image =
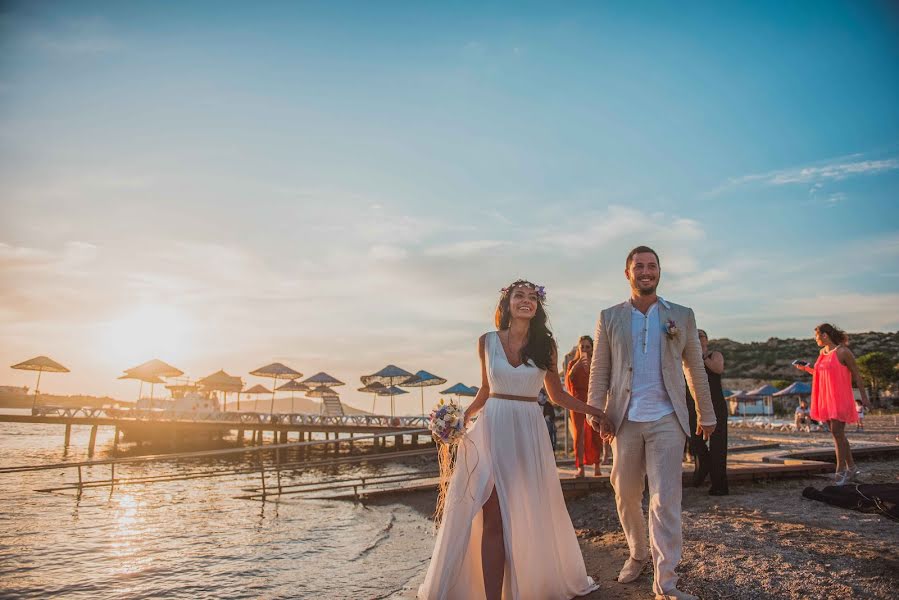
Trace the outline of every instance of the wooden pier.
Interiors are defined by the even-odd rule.
[[[834,473],[833,450],[782,450],[776,442],[733,447],[729,449],[728,478],[730,484],[807,477]],[[418,492],[436,492],[438,479],[432,472],[422,471],[381,478],[357,478],[318,482],[316,486],[299,485],[283,487],[279,494],[270,489],[263,498],[261,489],[245,489],[250,493],[240,498],[260,501],[275,495],[294,495],[304,498],[336,500],[361,500],[395,496]],[[609,477],[609,467],[605,467],[602,475],[576,478],[572,460],[557,461],[561,487],[566,499],[598,491],[612,491]],[[885,458],[899,454],[899,444],[870,444],[853,448],[854,457],[860,460]],[[693,464],[683,463],[683,485],[688,488],[692,482]]]
[[[295,433],[297,442],[312,441],[314,433],[323,435],[326,441],[333,438],[335,444],[346,442],[352,444],[358,435],[391,433],[393,435],[370,438],[381,448],[386,448],[391,438],[393,450],[405,449],[407,437],[410,448],[418,448],[422,441],[419,436],[426,436],[425,445],[430,443],[430,433],[421,431],[427,428],[427,417],[396,417],[373,415],[349,415],[339,416],[296,414],[274,414],[251,412],[223,412],[202,419],[190,413],[110,408],[102,409],[40,406],[34,408],[31,415],[14,415],[0,414],[0,422],[64,425],[63,444],[67,448],[70,444],[72,426],[86,426],[91,428],[88,450],[89,456],[94,453],[98,429],[102,427],[114,428],[113,445],[115,450],[120,441],[167,441],[174,445],[185,439],[213,439],[235,434],[237,443],[242,444],[246,434],[250,445],[261,445],[270,433],[271,444],[283,444],[289,442],[289,434]]]

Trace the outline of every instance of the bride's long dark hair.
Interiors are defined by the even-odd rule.
[[[556,349],[556,344],[552,333],[547,325],[547,314],[543,306],[545,301],[540,297],[543,293],[538,293],[537,309],[529,325],[527,342],[521,351],[521,357],[522,362],[532,361],[538,368],[546,370],[551,369]],[[503,289],[500,299],[495,312],[495,327],[500,331],[509,328],[511,320],[510,298],[515,287],[542,291],[542,287],[536,285],[526,280],[519,279]]]

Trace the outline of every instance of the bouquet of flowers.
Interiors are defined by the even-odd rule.
[[[439,402],[430,413],[429,428],[438,446],[438,463],[440,474],[438,486],[438,498],[434,516],[435,530],[441,521],[447,496],[449,481],[453,471],[457,446],[463,439],[466,433],[464,422],[464,412],[461,407],[451,401],[447,403],[441,398]]]
[[[429,424],[429,428],[433,435],[434,439],[447,445],[451,445],[459,441],[465,435],[464,418],[464,412],[459,406],[452,402],[447,403],[441,398],[439,402],[430,413]]]

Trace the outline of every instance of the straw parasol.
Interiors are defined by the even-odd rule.
[[[278,379],[287,380],[293,380],[302,377],[302,373],[294,370],[281,363],[275,362],[250,372],[250,374],[256,376],[274,378],[273,387],[271,392],[272,396],[270,410],[270,414],[273,413],[275,394],[275,389]]]
[[[221,391],[223,394],[223,399],[222,410],[226,410],[227,406],[227,393],[232,392],[240,393],[243,389],[244,383],[240,377],[227,374],[224,370],[220,370],[196,382],[198,385],[210,391]],[[238,399],[238,411],[239,409],[239,397]]]
[[[473,397],[477,395],[477,389],[474,389],[461,383],[458,383],[440,392],[442,394],[449,395]]]
[[[267,394],[273,392],[260,384],[258,384],[248,389],[243,391],[242,393],[247,394]],[[258,397],[254,401],[254,411],[257,410]]]
[[[326,398],[339,398],[339,395],[330,387],[326,385],[319,385],[306,393],[306,397],[311,398],[320,398],[323,400]],[[324,410],[324,403],[322,403],[319,411]]]
[[[324,372],[320,372],[304,380],[302,383],[312,387],[320,385],[325,385],[331,387],[335,387],[345,385],[345,384],[332,376]]]
[[[138,400],[139,402],[142,395],[142,387],[143,383],[151,383],[151,401],[153,397],[153,389],[155,388],[155,384],[161,384],[165,382],[158,376],[149,374],[130,373],[126,371],[126,373],[117,378],[121,380],[126,379],[133,379],[141,381],[139,388]]]
[[[395,416],[394,415],[394,408],[393,401],[395,396],[402,395],[410,393],[396,386],[389,386],[377,392],[376,391],[376,395],[379,396],[389,397],[391,401],[391,417]]]
[[[370,384],[357,389],[358,392],[372,393],[373,397],[372,414],[374,414],[375,408],[375,402],[379,391],[386,389],[386,386],[378,382],[374,382]]]
[[[336,397],[339,395],[332,389],[328,386],[324,385],[320,385],[306,392],[306,397],[313,398]]]
[[[45,356],[38,356],[33,358],[11,366],[12,369],[22,370],[37,371],[38,373],[33,402],[32,409],[34,409],[39,392],[40,379],[43,372],[47,372],[66,373],[71,371],[62,365]]]
[[[182,376],[184,372],[161,360],[157,359],[152,359],[140,365],[125,370],[126,373],[137,375],[153,375],[164,378]]]
[[[367,386],[375,382],[381,383],[391,389],[400,389],[395,386],[404,382],[413,377],[413,374],[394,365],[388,365],[372,375],[367,375],[360,378],[363,384]],[[389,394],[391,398],[391,416],[394,416],[394,401],[392,397],[399,394]]]
[[[124,371],[125,374],[118,379],[138,379],[141,383],[138,399],[139,401],[142,390],[142,384],[145,382],[151,384],[151,401],[153,398],[153,392],[156,383],[162,383],[159,378],[178,377],[184,374],[184,372],[161,360],[157,359],[152,359],[142,364]]]
[[[420,389],[421,399],[421,406],[422,414],[424,415],[423,391],[424,387],[428,387],[432,386],[445,384],[448,380],[423,370],[420,370],[411,378],[400,384],[400,387],[417,387]]]
[[[309,386],[304,383],[299,382],[294,379],[289,381],[283,385],[275,389],[278,391],[291,391],[291,413],[294,413],[294,396],[295,392],[307,392],[310,390]]]

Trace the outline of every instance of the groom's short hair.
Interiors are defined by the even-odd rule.
[[[631,250],[627,257],[626,262],[626,269],[629,268],[632,259],[635,254],[642,253],[651,253],[655,256],[657,263],[659,267],[661,266],[659,257],[657,253],[650,247],[641,245],[636,247]]]

